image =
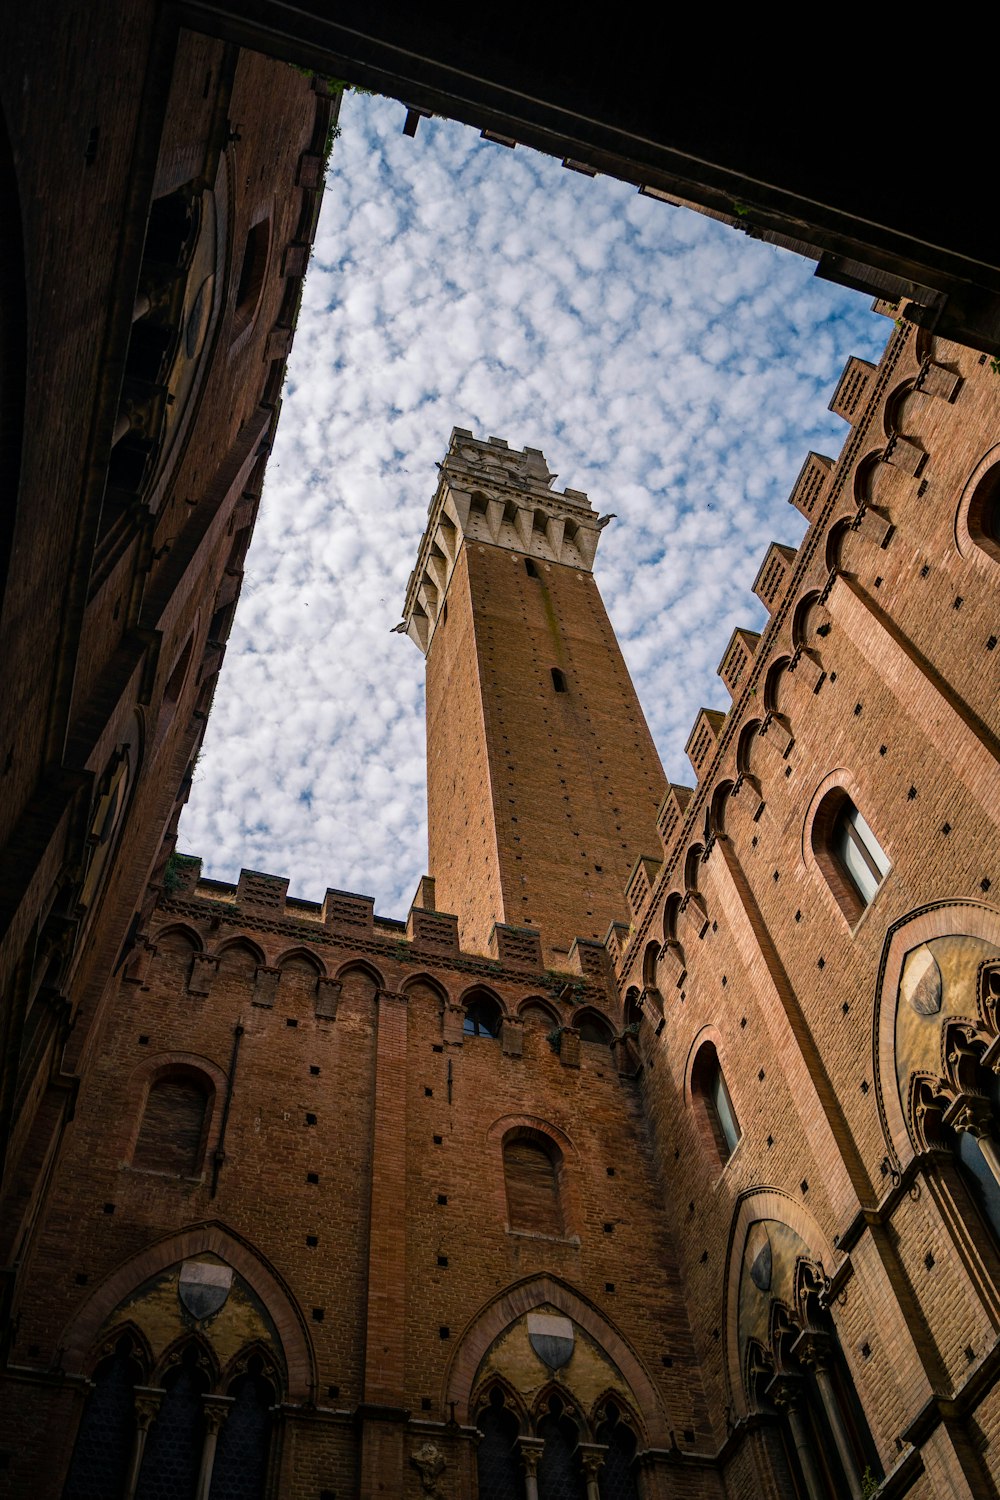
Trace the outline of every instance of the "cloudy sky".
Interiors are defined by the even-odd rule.
[[[870,300],[813,279],[812,264],[687,211],[667,207],[614,180],[584,178],[522,147],[509,151],[456,124],[424,120],[414,140],[401,135],[404,110],[392,100],[346,97],[284,396],[282,416],[235,624],[178,848],[203,855],[205,875],[235,881],[241,865],[291,877],[291,893],[319,901],[328,885],[370,894],[383,915],[404,916],[426,862],[423,659],[395,626],[450,430],[455,425],[542,449],[562,486],[586,490],[596,508],[619,517],[603,533],[595,571],[669,777],[692,781],[683,748],[698,707],[729,704],[715,669],[735,624],[759,628],[765,614],[749,590],[769,539],[798,543],[804,526],[786,498],[808,448],[836,455],[847,429],[826,407],[848,354],[877,358],[892,325],[869,312]]]

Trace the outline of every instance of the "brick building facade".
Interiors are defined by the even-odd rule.
[[[321,904],[288,899],[286,879],[248,871],[227,887],[173,855],[175,829],[224,649],[273,431],[337,102],[326,85],[265,58],[165,23],[139,5],[66,33],[66,55],[92,88],[74,117],[41,109],[27,43],[3,63],[5,138],[0,185],[22,231],[5,250],[4,374],[1,460],[19,498],[3,523],[3,645],[2,1062],[0,1493],[60,1496],[520,1498],[982,1496],[1000,1486],[1000,1284],[998,770],[999,379],[983,355],[901,322],[877,367],[850,360],[831,404],[849,426],[839,458],[808,454],[790,499],[810,523],[800,548],[769,546],[754,588],[770,615],[765,631],[736,630],[719,667],[732,707],[700,712],[688,742],[693,788],[666,785],[592,573],[602,522],[584,494],[555,491],[542,454],[454,432],[405,602],[407,629],[427,658],[430,864],[405,923],[376,916],[371,898],[330,889]],[[46,167],[53,153],[79,156],[86,188]]]

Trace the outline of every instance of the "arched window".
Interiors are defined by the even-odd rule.
[[[502,1017],[499,1005],[490,997],[484,994],[477,994],[470,999],[467,1005],[463,1025],[463,1032],[466,1036],[495,1038],[499,1036]]]
[[[524,1134],[511,1137],[504,1143],[503,1156],[509,1225],[513,1229],[553,1236],[563,1236],[564,1222],[560,1200],[559,1181],[560,1155],[553,1143],[542,1137]]]
[[[849,923],[855,923],[873,899],[891,867],[890,862],[861,812],[842,788],[835,788],[821,803],[814,820],[812,835],[813,850],[818,864]]]
[[[269,1381],[264,1378],[262,1361],[256,1356],[250,1360],[247,1372],[232,1383],[227,1393],[234,1402],[220,1429],[213,1468],[209,1500],[261,1500],[265,1487],[271,1423],[271,1409],[275,1403],[275,1392]]]
[[[623,1419],[614,1402],[608,1400],[604,1409],[604,1419],[596,1431],[597,1443],[607,1446],[604,1461],[598,1472],[598,1490],[601,1500],[637,1500],[637,1491],[633,1468],[637,1445],[635,1434]]]
[[[142,1122],[132,1159],[133,1167],[143,1170],[188,1177],[198,1177],[202,1169],[210,1102],[214,1091],[208,1079],[195,1072],[167,1072],[150,1085]]]
[[[562,1400],[555,1394],[549,1400],[547,1413],[537,1425],[538,1436],[545,1441],[538,1467],[538,1493],[541,1500],[579,1500],[584,1492],[584,1482],[577,1450],[579,1439],[579,1428],[567,1412]]]
[[[494,1387],[487,1402],[478,1415],[477,1426],[482,1436],[476,1451],[479,1500],[521,1500],[524,1490],[517,1445],[519,1426],[516,1416],[506,1403],[502,1390],[498,1387]]]
[[[162,1383],[165,1394],[148,1435],[136,1492],[136,1500],[175,1500],[194,1496],[201,1463],[204,1438],[204,1413],[202,1397],[208,1386],[208,1380],[202,1368],[197,1344],[189,1344],[178,1364],[164,1376]]]
[[[703,1135],[712,1144],[720,1162],[726,1164],[742,1136],[715,1046],[710,1042],[705,1042],[699,1050],[691,1075],[691,1088],[700,1117],[700,1127]]]
[[[134,1444],[136,1425],[134,1390],[143,1378],[133,1339],[127,1333],[117,1340],[113,1354],[101,1362],[94,1374],[94,1386],[83,1412],[62,1500],[92,1500],[96,1495],[114,1497],[123,1493]]]
[[[1000,563],[1000,462],[989,468],[974,490],[969,505],[967,519],[969,534],[978,547],[995,561]]]
[[[552,1010],[541,1001],[532,1000],[524,1004],[520,1011],[521,1020],[526,1027],[550,1030],[559,1025],[559,1019]]]
[[[270,222],[266,217],[251,227],[247,235],[236,296],[233,323],[233,339],[240,335],[252,321],[257,311],[266,271],[270,237]]]
[[[581,1041],[610,1046],[614,1038],[614,1034],[610,1024],[595,1012],[586,1012],[575,1020]]]

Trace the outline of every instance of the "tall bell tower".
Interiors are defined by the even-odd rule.
[[[539,450],[513,451],[498,437],[483,441],[454,428],[406,597],[405,628],[426,656],[429,858],[438,909],[458,913],[462,948],[488,953],[494,923],[539,929],[546,963],[561,968],[575,937],[603,938],[611,921],[629,919],[623,891],[635,859],[660,849],[654,816],[667,787],[665,777],[591,569],[603,523],[582,491],[553,489],[554,477]]]

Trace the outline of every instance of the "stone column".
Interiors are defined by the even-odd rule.
[[[539,1438],[525,1437],[518,1437],[518,1446],[525,1468],[525,1500],[538,1500],[537,1468],[544,1448],[544,1440]]]
[[[945,1111],[942,1123],[959,1133],[970,1133],[976,1141],[982,1155],[994,1178],[1000,1183],[1000,1155],[991,1134],[992,1112],[988,1099],[963,1094]]]
[[[603,1465],[607,1449],[606,1445],[580,1442],[577,1451],[580,1457],[586,1483],[587,1500],[600,1500],[598,1481],[598,1471]]]
[[[802,1411],[803,1394],[801,1376],[777,1375],[767,1388],[767,1394],[787,1419],[805,1483],[808,1500],[825,1500],[825,1490],[813,1455],[810,1433]]]
[[[205,1417],[205,1433],[198,1479],[194,1500],[208,1500],[211,1484],[219,1431],[234,1403],[234,1397],[207,1395],[202,1397]]]
[[[124,1500],[133,1500],[136,1492],[149,1430],[157,1416],[165,1391],[161,1388],[149,1388],[136,1386],[134,1394],[137,1426],[124,1494]]]
[[[799,1337],[792,1350],[804,1364],[813,1371],[830,1428],[832,1432],[852,1500],[861,1500],[861,1479],[853,1449],[830,1373],[831,1352],[828,1335],[808,1330]]]

